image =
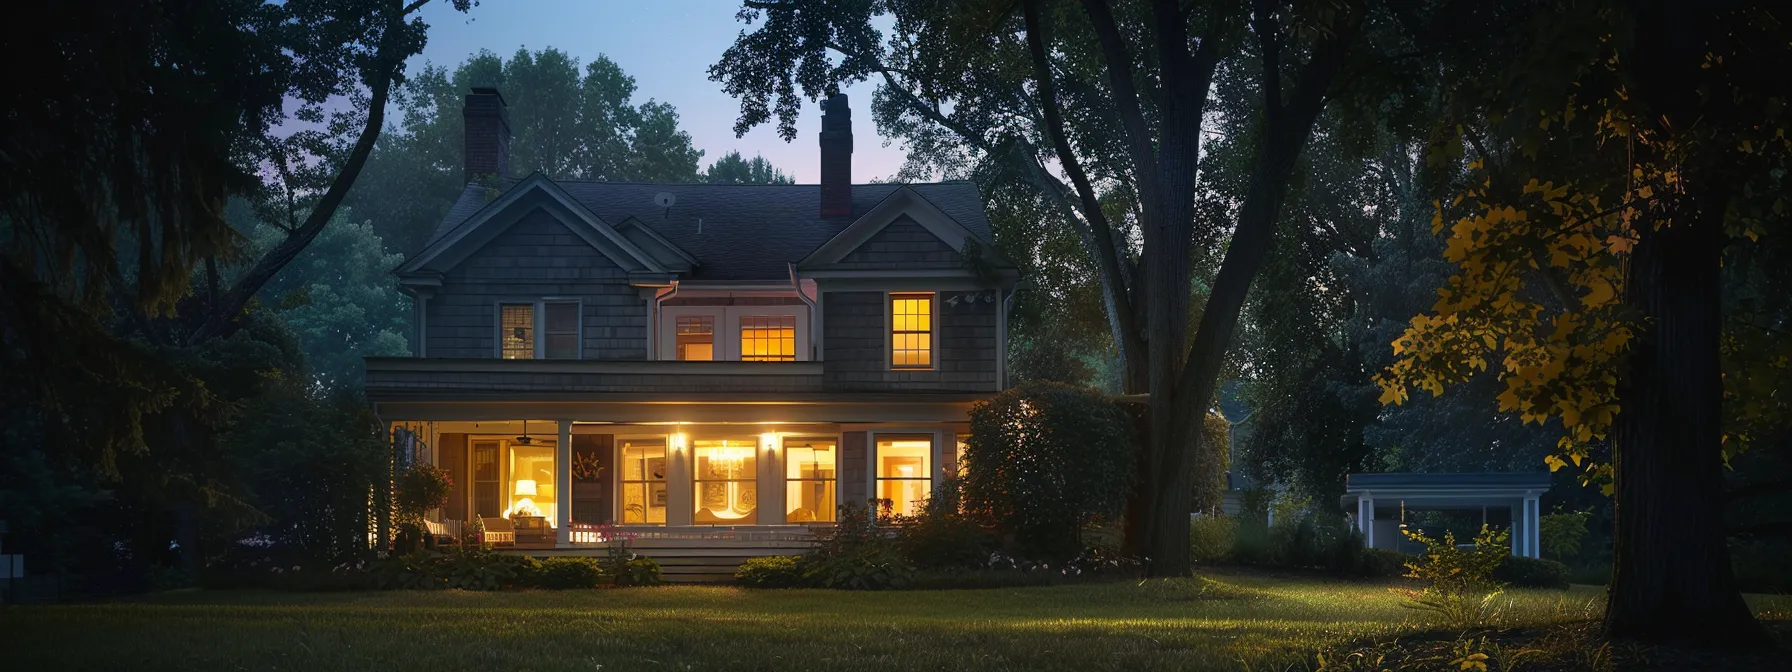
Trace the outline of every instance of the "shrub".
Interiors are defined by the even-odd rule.
[[[395,555],[371,564],[369,570],[375,586],[381,589],[455,589],[489,591],[516,586],[524,578],[532,574],[539,563],[532,558],[500,554],[483,549],[469,548],[436,555],[417,553]]]
[[[961,482],[949,477],[941,482],[915,516],[898,519],[901,527],[897,530],[896,544],[907,561],[913,566],[926,569],[968,569],[982,566],[994,546],[989,534],[961,510]]]
[[[907,587],[915,571],[892,544],[862,544],[838,553],[811,558],[804,563],[802,579],[804,583],[825,588],[848,590],[881,590]]]
[[[1086,523],[1119,514],[1135,474],[1133,423],[1121,408],[1099,392],[1059,383],[1038,382],[1020,385],[972,408],[971,433],[963,458],[967,467],[963,493],[967,509],[1016,539],[1030,556],[1057,561],[1073,557],[1081,547],[1080,531]]]
[[[1362,548],[1358,560],[1355,575],[1367,578],[1391,578],[1401,576],[1407,571],[1406,564],[1409,560],[1409,556],[1388,549]]]
[[[1190,526],[1190,556],[1192,561],[1198,563],[1209,563],[1223,560],[1230,556],[1236,542],[1238,527],[1237,520],[1223,516],[1204,516],[1191,517]]]
[[[735,574],[736,582],[746,587],[771,589],[797,587],[801,582],[802,575],[799,566],[800,556],[770,556],[750,558],[739,567]]]
[[[1507,557],[1492,574],[1493,579],[1518,587],[1566,589],[1570,587],[1571,571],[1568,566],[1555,560],[1524,557]]]
[[[521,582],[528,587],[552,590],[581,589],[597,588],[606,580],[600,564],[595,558],[577,557],[561,557],[542,560],[532,568],[527,577]]]
[[[620,587],[632,587],[655,586],[663,585],[665,581],[662,569],[656,561],[646,557],[636,556],[622,565],[620,571],[613,574],[613,582]]]
[[[452,489],[452,482],[447,470],[429,464],[416,463],[397,476],[395,487],[395,504],[400,514],[408,520],[419,519],[426,511],[444,506]]]
[[[1481,625],[1491,614],[1491,602],[1504,590],[1492,575],[1507,558],[1509,550],[1508,535],[1505,531],[1494,532],[1484,525],[1470,549],[1459,548],[1451,531],[1440,540],[1432,539],[1415,529],[1402,530],[1407,538],[1426,547],[1426,555],[1420,560],[1406,561],[1407,576],[1425,584],[1421,590],[1399,590],[1410,599],[1404,606],[1437,613],[1452,627],[1463,628]]]
[[[1539,517],[1539,538],[1542,554],[1546,557],[1558,560],[1570,560],[1579,556],[1585,539],[1589,531],[1588,522],[1591,515],[1591,511],[1567,512],[1558,510],[1558,512]]]

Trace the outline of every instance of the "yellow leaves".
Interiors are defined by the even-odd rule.
[[[1740,143],[1739,150],[1746,154],[1754,154],[1754,149],[1750,140],[1745,139]]]
[[[1611,283],[1603,279],[1596,279],[1591,290],[1583,299],[1583,305],[1590,308],[1603,306],[1611,302],[1616,295],[1616,291]]]
[[[1641,199],[1649,199],[1653,197],[1653,190],[1651,186],[1647,185],[1644,185],[1636,190],[1637,197]]]

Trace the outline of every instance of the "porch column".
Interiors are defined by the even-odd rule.
[[[1528,504],[1528,499],[1521,499],[1518,504],[1510,506],[1510,519],[1509,532],[1511,551],[1512,556],[1525,556],[1525,539],[1527,534],[1526,527]]]
[[[572,486],[571,474],[572,470],[571,450],[572,436],[572,420],[558,420],[559,430],[554,472],[556,539],[556,547],[568,547],[570,542],[570,517]]]
[[[1363,533],[1365,548],[1375,548],[1374,527],[1374,501],[1372,497],[1366,494],[1359,497],[1358,506],[1358,519],[1360,531]]]
[[[1526,499],[1525,537],[1526,541],[1526,557],[1536,558],[1540,557],[1540,499],[1536,496],[1531,496]]]

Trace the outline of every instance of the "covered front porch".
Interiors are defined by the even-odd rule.
[[[1422,510],[1479,512],[1483,524],[1510,529],[1511,555],[1535,558],[1540,554],[1539,534],[1540,496],[1550,488],[1550,473],[1374,473],[1370,474],[1349,474],[1341,505],[1350,514],[1367,547],[1401,551],[1403,518],[1405,513]]]
[[[447,503],[425,515],[442,537],[458,537],[474,524],[484,529],[486,542],[505,550],[597,555],[624,541],[640,553],[651,547],[662,555],[678,555],[681,547],[724,548],[749,556],[798,552],[814,539],[815,528],[832,526],[839,505],[873,498],[890,499],[898,513],[916,512],[937,479],[955,472],[965,422],[900,420],[845,422],[716,420],[712,407],[709,422],[443,419],[457,409],[451,404],[435,407],[436,420],[389,421],[398,462],[431,464],[443,468],[452,483]],[[741,407],[731,411],[776,418],[764,408]]]

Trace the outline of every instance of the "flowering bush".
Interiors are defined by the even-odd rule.
[[[425,512],[445,505],[453,485],[450,475],[442,468],[426,464],[414,464],[399,475],[396,485],[396,504],[400,515],[408,520],[419,520]]]

